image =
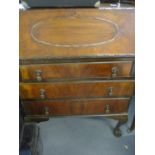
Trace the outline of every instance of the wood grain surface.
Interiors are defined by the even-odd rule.
[[[41,77],[42,81],[51,79],[55,79],[57,80],[63,78],[68,78],[66,79],[73,78],[112,78],[113,69],[116,68],[117,70],[116,77],[129,77],[131,76],[130,73],[132,66],[132,61],[121,61],[117,62],[113,61],[115,62],[103,62],[99,63],[95,62],[89,63],[66,63],[52,64],[32,65],[22,65],[20,66],[20,70],[21,76],[23,81],[28,80],[37,80],[37,71],[41,72],[39,76]]]
[[[82,100],[60,101],[56,101],[50,102],[52,101],[46,102],[27,102],[23,104],[27,115],[44,115],[45,109],[46,108],[47,108],[50,116],[61,115],[86,115],[105,114],[109,114],[122,113],[127,112],[128,109],[129,99],[114,99],[116,100],[110,99],[98,99],[93,100]],[[109,109],[107,112],[107,105]]]
[[[128,10],[110,10],[88,9],[47,9],[42,10],[36,9],[38,10],[29,10],[20,12],[20,60],[25,59],[48,58],[46,59],[55,58],[62,58],[85,57],[93,57],[116,56],[134,56],[135,47],[134,46],[134,9]]]
[[[20,83],[20,95],[21,99],[41,99],[40,91],[42,90],[46,91],[44,93],[45,97],[44,99],[66,98],[83,97],[92,97],[105,96],[105,97],[109,96],[109,89],[112,88],[112,95],[110,96],[130,96],[133,94],[134,90],[134,81],[116,81],[112,80],[114,81],[95,81],[75,82],[66,82],[44,83]]]

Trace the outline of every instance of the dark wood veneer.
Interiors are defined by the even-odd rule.
[[[107,99],[95,100],[91,99],[93,100],[74,100],[68,101],[70,100],[58,101],[41,102],[36,102],[30,101],[32,102],[27,102],[23,104],[28,115],[44,115],[44,110],[45,106],[47,109],[48,107],[49,115],[53,116],[60,115],[91,115],[104,114],[108,114],[121,113],[127,112],[128,109],[129,99],[118,99],[112,100],[114,99]],[[107,113],[106,112],[106,106],[109,106],[109,112]]]
[[[77,9],[40,9],[21,11],[20,14],[20,50],[19,54],[20,58],[20,95],[26,114],[26,120],[48,120],[48,116],[69,116],[73,115],[80,116],[101,115],[110,118],[118,119],[119,121],[114,131],[115,135],[120,136],[119,126],[127,121],[127,112],[131,97],[134,92],[134,68],[135,46],[134,18],[135,18],[134,8],[130,9],[112,9],[108,10],[90,9]],[[112,71],[114,67],[116,68],[115,72]]]
[[[84,63],[67,63],[51,64],[47,65],[43,64],[37,65],[21,65],[20,68],[21,76],[23,81],[30,80],[36,80],[36,71],[41,71],[41,74],[42,80],[54,79],[67,78],[111,78],[112,76],[112,70],[115,66],[118,70],[118,72],[116,76],[117,77],[131,77],[130,75],[130,71],[132,67],[132,61],[111,61],[109,62],[104,62]]]
[[[115,81],[111,80],[113,81],[97,81],[77,82],[69,82],[63,83],[65,82],[46,83],[30,83],[24,84],[26,83],[20,83],[20,95],[22,99],[39,99],[40,97],[40,90],[43,89],[45,90],[45,99],[52,98],[52,99],[56,98],[71,97],[96,97],[105,96],[105,97],[109,96],[109,88],[112,88],[113,89],[112,96],[130,96],[133,94],[134,90],[134,81]]]

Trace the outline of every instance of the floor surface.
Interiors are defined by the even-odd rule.
[[[135,149],[135,141],[134,130],[131,134],[127,132],[128,127],[131,123],[134,113],[134,103],[132,103],[129,110],[129,122],[120,128],[122,129],[123,134],[121,138],[116,138],[112,133],[117,121],[106,119],[99,117],[92,117],[86,118],[72,117],[52,118],[47,122],[43,122],[39,124],[43,143],[43,155],[134,155]]]

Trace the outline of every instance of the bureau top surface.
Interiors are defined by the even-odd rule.
[[[135,43],[134,36],[135,38],[134,27],[134,9],[128,10],[109,10],[87,9],[39,9],[35,10],[21,11],[20,14],[20,60],[24,59],[57,58],[63,58],[94,57],[127,56],[134,56],[135,47]]]

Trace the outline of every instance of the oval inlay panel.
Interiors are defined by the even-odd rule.
[[[101,45],[114,41],[117,36],[118,32],[119,29],[117,24],[112,21],[102,18],[75,16],[65,17],[50,18],[36,23],[32,26],[31,33],[32,38],[38,43],[50,46],[59,47],[85,47]]]

